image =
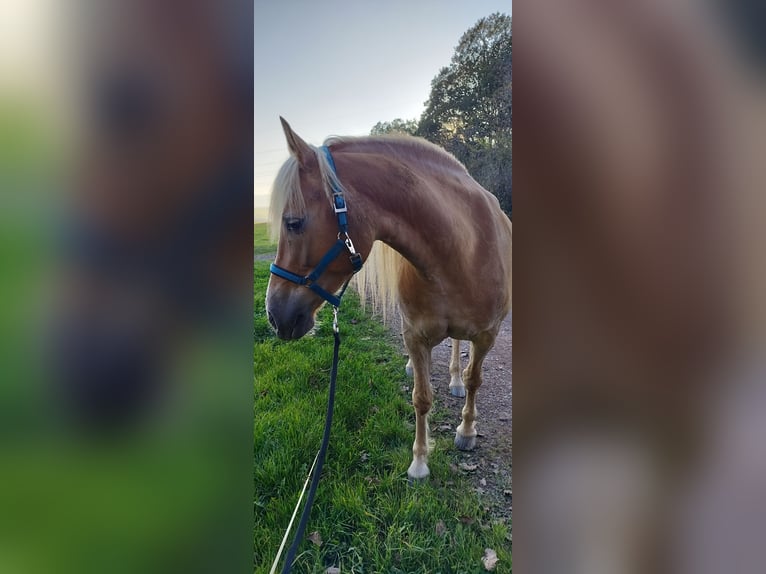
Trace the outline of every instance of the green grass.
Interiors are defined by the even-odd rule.
[[[452,436],[437,439],[430,461],[431,477],[426,483],[408,486],[406,473],[411,457],[414,415],[408,400],[411,383],[404,374],[404,360],[387,330],[360,309],[354,293],[348,292],[341,310],[341,350],[333,428],[328,455],[307,532],[320,532],[321,546],[304,540],[293,572],[324,572],[330,566],[340,567],[342,572],[485,572],[481,562],[485,547],[495,549],[500,559],[495,572],[511,572],[510,525],[494,524],[463,477],[450,469],[450,463],[462,459],[452,445]],[[325,307],[315,334],[290,343],[276,340],[266,320],[263,303],[268,275],[268,262],[255,262],[254,359],[255,387],[254,447],[255,523],[254,533],[255,573],[268,572],[308,469],[321,441],[332,352],[331,311]],[[440,412],[431,418],[432,427],[439,423]]]
[[[266,223],[256,223],[254,226],[254,254],[257,255],[272,253],[276,251],[276,245],[270,241],[268,229]]]

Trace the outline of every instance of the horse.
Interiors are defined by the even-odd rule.
[[[463,373],[465,402],[454,442],[460,450],[472,450],[476,444],[476,394],[482,383],[482,363],[493,345],[502,322],[511,309],[512,252],[512,225],[494,196],[473,179],[462,164],[444,150],[424,140],[408,136],[358,137],[329,137],[320,149],[307,143],[280,117],[290,155],[278,172],[271,194],[270,225],[279,244],[266,295],[267,316],[279,339],[296,340],[312,330],[318,309],[328,300],[337,306],[339,299],[334,294],[346,284],[363,261],[360,289],[381,304],[396,300],[401,313],[404,339],[414,375],[412,398],[416,422],[412,461],[407,472],[410,480],[422,480],[429,476],[428,414],[433,403],[430,376],[432,348],[446,338],[470,341],[470,359]],[[326,257],[340,241],[347,243],[351,257]],[[338,233],[340,215],[348,227]],[[459,344],[452,344],[459,356]]]

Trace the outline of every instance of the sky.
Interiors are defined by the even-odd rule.
[[[283,0],[255,0],[254,185],[256,215],[267,206],[271,183],[288,154],[279,119],[280,114],[302,138],[317,146],[329,135],[366,135],[378,121],[419,118],[429,94],[431,81],[441,68],[448,65],[461,36],[481,18],[496,12],[512,15],[512,0],[389,0],[385,2],[355,0]]]

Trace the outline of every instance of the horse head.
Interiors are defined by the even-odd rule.
[[[357,269],[344,246],[354,255],[353,245],[339,226],[339,215],[334,208],[332,186],[344,191],[334,172],[331,156],[308,144],[294,132],[284,119],[280,117],[290,153],[290,157],[280,170],[273,187],[271,203],[271,217],[272,233],[279,233],[278,250],[267,291],[266,306],[269,322],[281,339],[298,339],[312,329],[318,311],[326,300],[337,306],[338,301],[334,295],[361,265],[361,255],[357,255]]]

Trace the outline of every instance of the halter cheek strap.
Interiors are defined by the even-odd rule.
[[[349,283],[350,279],[346,281],[338,295],[334,295],[323,288],[316,282],[329,265],[345,250],[349,251],[354,274],[362,268],[362,256],[357,252],[348,234],[347,206],[342,191],[337,184],[331,182],[333,208],[337,218],[339,231],[337,240],[322,258],[315,268],[308,275],[302,276],[295,274],[272,263],[270,267],[270,273],[297,284],[307,287],[337,309],[340,305],[341,299]],[[334,160],[328,147],[323,145],[320,149],[325,155],[333,174],[337,176]]]

